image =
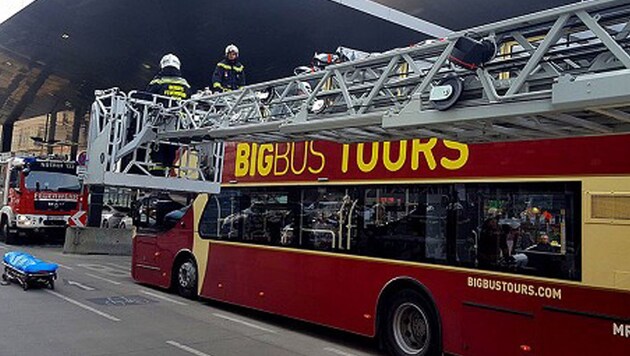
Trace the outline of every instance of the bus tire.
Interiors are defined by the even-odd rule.
[[[185,259],[177,266],[176,273],[176,284],[178,293],[182,296],[186,298],[192,299],[196,298],[197,294],[197,290],[198,276],[196,264],[193,259],[189,257]]]
[[[392,297],[386,310],[381,331],[385,348],[389,354],[400,356],[433,356],[442,354],[440,342],[440,332],[436,314],[431,305],[422,294],[412,289],[404,289]]]

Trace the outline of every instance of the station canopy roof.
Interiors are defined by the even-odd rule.
[[[366,0],[212,0],[37,0],[0,25],[0,123],[59,110],[86,107],[93,101],[94,90],[117,86],[124,90],[143,89],[157,71],[161,55],[172,52],[181,58],[183,74],[196,90],[210,85],[210,77],[216,63],[222,59],[225,46],[233,42],[239,47],[249,83],[253,83],[290,76],[296,66],[309,64],[315,52],[331,52],[340,46],[375,52],[406,46],[433,37],[367,13],[373,4]],[[380,4],[444,28],[455,31],[574,2],[579,0],[439,0],[375,0]]]

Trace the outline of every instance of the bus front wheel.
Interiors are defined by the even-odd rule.
[[[179,294],[184,297],[192,299],[196,297],[197,293],[197,283],[198,277],[196,264],[191,258],[187,258],[180,263],[177,269],[177,289]]]
[[[439,329],[435,314],[431,305],[421,293],[408,289],[400,292],[393,297],[387,309],[383,331],[384,343],[389,354],[394,355],[407,356],[411,355],[418,356],[427,356],[440,355],[441,353],[439,342]]]

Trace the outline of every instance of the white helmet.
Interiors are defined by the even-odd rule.
[[[166,67],[174,67],[179,70],[181,65],[179,58],[173,54],[170,53],[163,56],[160,62],[160,66],[162,69]]]
[[[235,52],[237,55],[238,57],[239,53],[239,50],[237,46],[233,44],[229,44],[225,49],[225,55],[227,56],[229,52]]]

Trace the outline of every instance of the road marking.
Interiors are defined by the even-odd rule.
[[[7,247],[2,245],[0,245],[0,249],[7,249]]]
[[[103,277],[88,273],[84,273],[88,276],[97,279],[102,280],[115,285],[120,285],[123,283],[115,281]]]
[[[172,303],[185,306],[186,305],[188,305],[186,303],[182,302],[176,300],[162,295],[143,290],[140,290],[141,293],[160,299],[171,302]]]
[[[132,268],[125,266],[114,263],[104,263],[106,264],[113,267],[113,268],[121,270],[126,272],[130,272]]]
[[[78,282],[70,280],[67,280],[68,285],[73,285],[84,290],[90,291],[94,291],[96,289],[82,284]]]
[[[216,313],[213,313],[214,316],[228,320],[237,323],[261,330],[272,333],[277,333],[276,331],[251,323],[238,319],[234,318],[224,315]]]
[[[354,354],[350,353],[334,348],[330,347],[326,347],[325,349],[324,347],[324,351],[330,352],[338,355],[345,356],[357,356]]]
[[[75,300],[62,295],[56,292],[50,290],[46,290],[44,291],[64,300],[77,306],[101,316],[113,321],[117,322],[121,320],[109,314],[100,311],[96,309]]]
[[[67,266],[59,263],[57,262],[53,262],[56,264],[60,267],[70,270],[74,270],[74,268],[72,267]]]
[[[85,263],[83,264],[78,264],[77,266],[88,269],[94,272],[98,272],[98,273],[114,277],[127,277],[129,274],[129,272],[118,269],[115,269],[109,266],[98,264]]]
[[[165,342],[170,345],[198,356],[210,356],[210,355],[190,347],[186,345],[181,344],[175,341],[170,340]]]

